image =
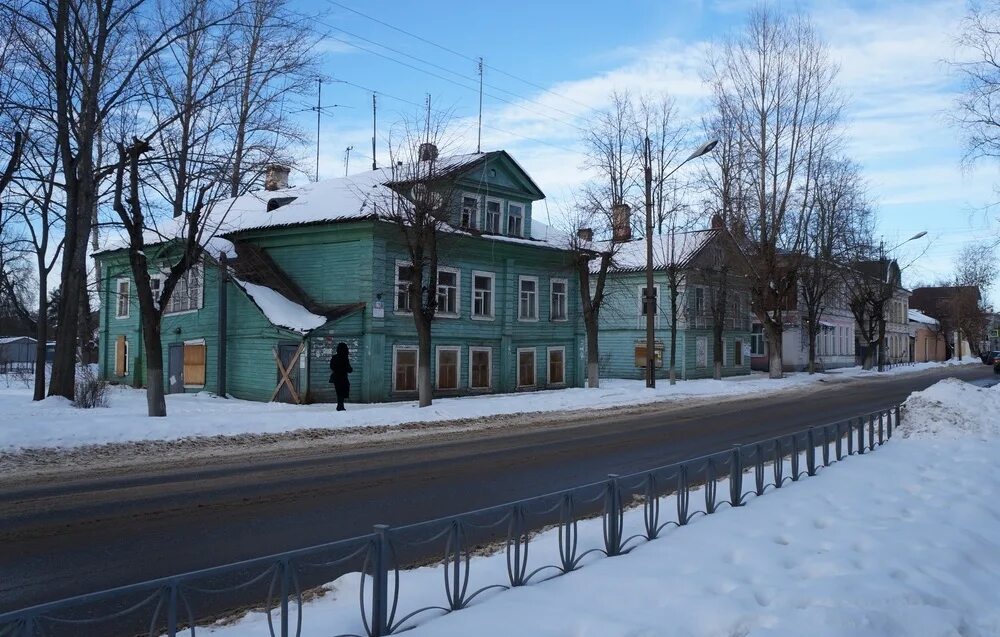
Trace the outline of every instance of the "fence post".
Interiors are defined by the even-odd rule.
[[[859,416],[858,423],[857,439],[858,449],[858,453],[862,455],[865,453],[864,434],[864,418]]]
[[[895,407],[895,427],[898,428],[901,422],[901,407],[898,403]],[[891,437],[891,430],[890,432],[890,439]]]
[[[842,441],[843,437],[842,430],[842,423],[838,421],[835,425],[835,433],[836,437],[835,442],[835,457],[838,462],[843,459],[843,452]]]
[[[874,450],[874,439],[875,431],[874,418],[874,414],[870,414],[868,420],[868,446],[869,450]]]
[[[167,623],[167,637],[176,637],[177,631],[177,606],[178,600],[177,581],[171,582],[168,598]]]
[[[288,598],[290,593],[289,586],[289,564],[287,558],[281,562],[281,574],[280,593],[281,597],[280,604],[280,633],[281,637],[289,637],[289,605]]]
[[[384,637],[389,635],[388,616],[388,573],[389,551],[388,525],[379,524],[374,526],[374,541],[375,547],[372,602],[372,637]]]
[[[742,485],[743,471],[741,451],[740,445],[734,445],[731,454],[730,483],[730,504],[734,507],[742,506]]]
[[[619,474],[608,474],[605,510],[605,547],[606,553],[609,557],[621,554],[622,509],[619,488]]]
[[[799,477],[799,452],[800,454],[798,439],[797,435],[794,432],[791,436],[792,442],[791,465],[791,477],[793,481],[798,481]]]
[[[879,415],[878,428],[878,442],[879,446],[884,445],[884,413],[880,411]]]
[[[807,444],[808,446],[806,455],[807,469],[807,476],[815,476],[816,463],[815,465],[815,440],[814,427],[810,427],[807,432]]]

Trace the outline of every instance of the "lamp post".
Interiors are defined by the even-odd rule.
[[[881,285],[889,286],[888,262],[886,258],[886,251],[884,248],[884,241],[880,241],[880,255]],[[884,372],[885,326],[882,328],[879,342],[878,361],[878,372]],[[924,237],[928,232],[922,231],[889,249],[889,253],[907,243]],[[883,310],[883,321],[885,321],[885,313]],[[894,297],[895,287],[894,285],[892,291]]]
[[[651,142],[647,135],[644,145],[645,208],[646,266],[646,286],[644,296],[644,305],[646,313],[646,388],[655,388],[655,339],[654,330],[658,299],[655,294],[653,270],[652,229],[652,185]],[[717,144],[719,140],[710,140],[695,150],[685,159],[662,178],[664,181],[674,174],[679,168],[688,162],[712,151]]]

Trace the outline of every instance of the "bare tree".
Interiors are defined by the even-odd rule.
[[[608,272],[621,245],[630,239],[632,232],[630,214],[641,169],[641,160],[636,146],[635,125],[635,109],[629,94],[613,93],[609,109],[600,113],[584,138],[586,149],[585,167],[592,173],[592,179],[581,190],[576,216],[569,233],[568,246],[573,252],[579,283],[582,310],[587,342],[587,385],[592,388],[599,388],[599,324],[601,312],[607,299]]]
[[[962,22],[961,30],[956,39],[956,44],[968,55],[964,59],[952,60],[950,64],[962,81],[964,89],[956,101],[953,121],[965,132],[966,144],[965,160],[970,163],[980,159],[996,159],[1000,156],[1000,100],[997,93],[1000,88],[1000,4],[994,0],[971,2],[969,10]]]
[[[952,301],[953,308],[951,314],[956,317],[956,328],[962,333],[966,334],[973,354],[978,356],[986,337],[986,331],[988,324],[988,310],[983,303],[983,298],[995,284],[1000,269],[996,262],[996,250],[990,245],[979,242],[965,245],[960,253],[956,262],[955,284],[956,292]]]
[[[875,356],[878,352],[878,362],[881,367],[882,356],[881,347],[886,331],[888,308],[899,282],[899,270],[895,260],[888,259],[880,245],[876,247],[872,241],[864,240],[851,247],[849,264],[838,269],[847,295],[847,304],[855,320],[856,335],[863,348],[863,369],[871,369],[875,363]]]
[[[753,309],[769,340],[770,377],[782,377],[781,341],[786,298],[795,294],[795,274],[804,244],[805,210],[809,202],[812,174],[825,147],[832,142],[842,102],[833,84],[838,70],[829,59],[826,47],[803,16],[784,17],[766,6],[751,10],[746,27],[740,35],[726,43],[711,62],[709,75],[718,119],[731,119],[747,169],[748,194],[745,207],[736,209],[740,218],[732,221],[744,229],[743,246],[753,265],[751,292]]]
[[[848,265],[855,245],[871,237],[874,214],[866,199],[864,188],[858,167],[851,161],[840,158],[822,158],[813,176],[813,195],[805,226],[804,257],[799,267],[798,278],[801,300],[805,313],[808,342],[808,371],[813,374],[816,370],[817,340],[826,306],[843,287],[844,278],[839,270]]]

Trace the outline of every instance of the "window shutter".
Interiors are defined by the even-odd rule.
[[[184,344],[184,363],[183,376],[185,385],[197,386],[201,386],[205,384],[205,374],[206,346],[203,344]]]
[[[115,376],[124,376],[126,368],[126,339],[124,335],[119,335],[116,340],[115,351]]]

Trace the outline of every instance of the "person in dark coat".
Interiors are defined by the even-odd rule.
[[[335,355],[331,357],[330,364],[331,372],[330,381],[334,386],[337,396],[337,411],[341,411],[345,410],[344,401],[349,398],[350,386],[350,382],[348,376],[353,370],[349,360],[349,352],[348,347],[345,343],[341,342],[337,346]]]

